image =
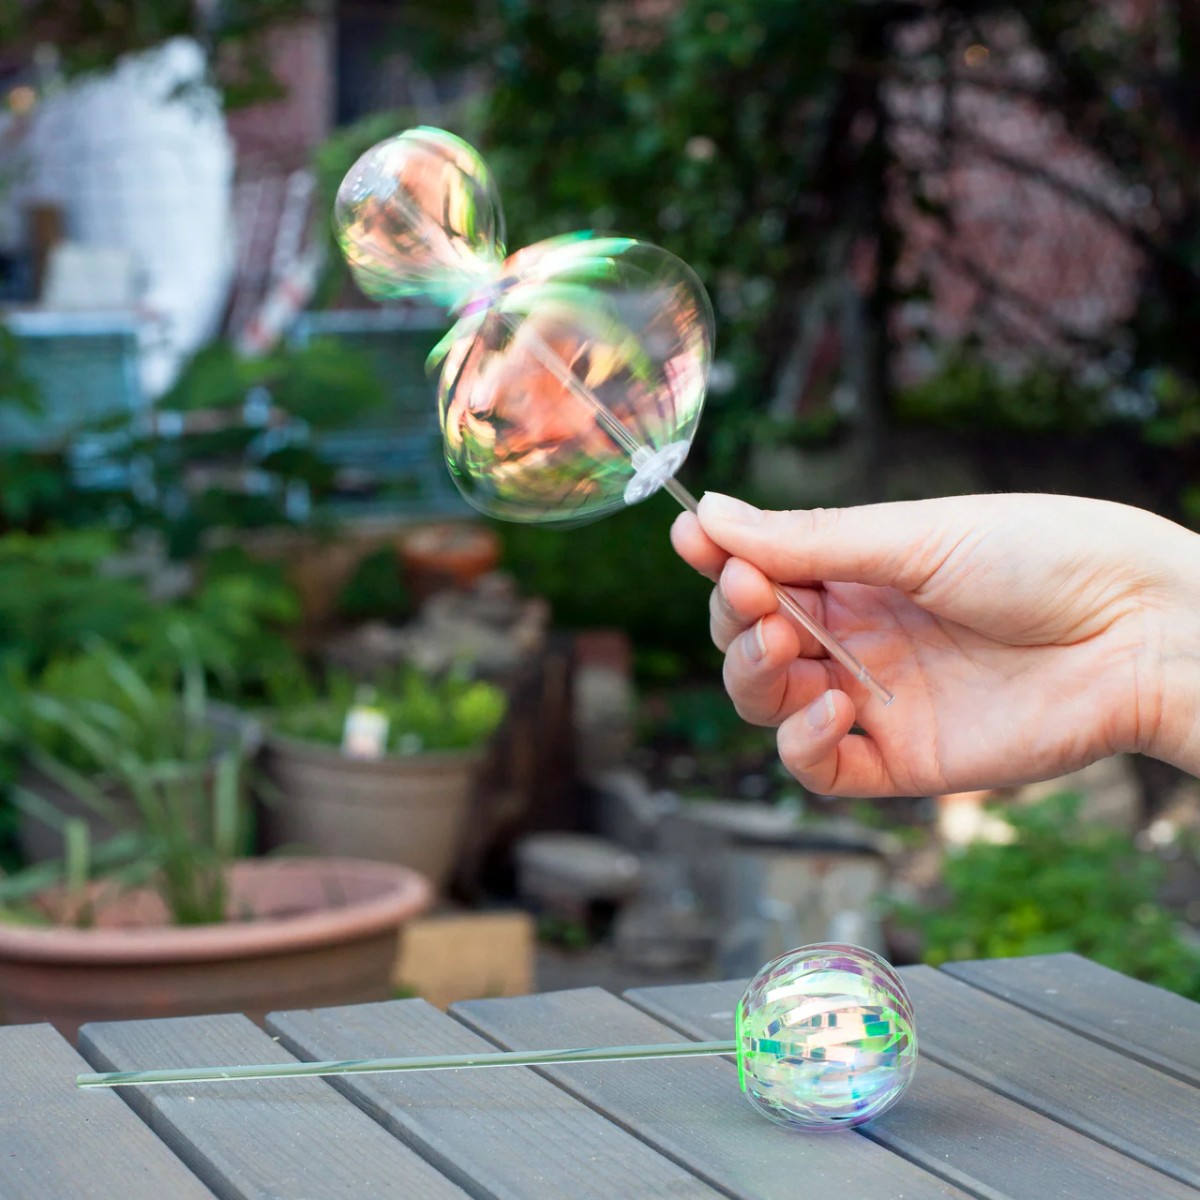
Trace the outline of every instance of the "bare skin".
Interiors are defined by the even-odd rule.
[[[1139,751],[1200,773],[1200,536],[1140,509],[1074,497],[1031,495],[972,496],[834,510],[767,512],[709,493],[696,516],[682,514],[672,529],[672,543],[687,563],[717,583],[710,608],[713,641],[725,654],[724,683],[740,715],[753,724],[777,727],[780,758],[801,783],[822,795],[921,795],[1014,784],[1058,775],[1119,751]],[[770,580],[780,581],[852,651],[897,697],[886,708],[833,661],[811,636],[778,612]]]

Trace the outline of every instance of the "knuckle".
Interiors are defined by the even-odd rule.
[[[761,698],[753,688],[749,687],[737,668],[731,663],[731,657],[727,655],[723,669],[723,684],[737,714],[742,720],[754,725],[768,725],[772,723],[764,713]]]
[[[763,728],[774,728],[778,723],[777,718],[768,713],[762,706],[745,697],[739,698],[731,696],[735,710],[741,719],[748,724]]]
[[[777,737],[777,748],[781,763],[807,790],[820,795],[838,795],[828,769],[828,761],[823,755],[781,730]]]
[[[802,536],[829,537],[836,535],[841,521],[842,514],[839,508],[816,508],[792,510],[778,514],[781,523],[785,522],[791,532]]]
[[[797,751],[793,745],[787,743],[781,733],[777,740],[777,749],[781,763],[794,776],[801,782],[805,783],[810,764],[804,754]]]
[[[734,640],[744,629],[744,623],[731,608],[719,585],[712,591],[709,602],[710,624],[710,631],[713,641],[722,652],[727,651]]]
[[[732,635],[728,628],[728,624],[721,616],[716,604],[710,602],[710,618],[709,622],[710,636],[715,646],[723,653],[727,651],[732,640]]]

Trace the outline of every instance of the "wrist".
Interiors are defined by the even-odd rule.
[[[1193,775],[1200,776],[1200,652],[1200,623],[1189,623],[1194,640],[1188,645],[1179,637],[1173,638],[1162,663],[1158,720],[1141,750],[1149,756],[1172,764]]]
[[[1138,749],[1151,757],[1170,763],[1194,775],[1200,776],[1200,536],[1178,527],[1171,549],[1171,583],[1164,590],[1164,599],[1147,628],[1148,679],[1139,691],[1139,706],[1148,696],[1146,720]]]

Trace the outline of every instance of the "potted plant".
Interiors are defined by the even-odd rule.
[[[28,864],[48,863],[47,872],[64,871],[79,847],[88,852],[135,827],[140,835],[135,871],[151,872],[156,851],[161,849],[165,888],[170,892],[174,856],[182,854],[181,869],[199,875],[202,850],[219,859],[233,853],[244,806],[221,773],[236,771],[252,756],[258,736],[255,726],[232,709],[209,702],[198,667],[187,668],[195,683],[178,699],[169,688],[145,680],[142,667],[98,640],[86,650],[54,657],[32,682],[14,672],[22,740],[15,793],[17,841]],[[183,795],[199,810],[166,826],[167,803]],[[180,775],[177,797],[167,797],[164,772],[169,768]],[[188,903],[167,897],[168,906],[186,924]],[[210,835],[192,826],[210,816],[214,824]],[[38,877],[26,874],[25,886]]]
[[[294,681],[287,700],[268,718],[264,742],[264,773],[271,787],[262,817],[267,846],[319,846],[326,852],[356,856],[366,855],[411,867],[441,888],[449,877],[461,845],[486,744],[506,714],[507,695],[494,684],[452,673],[440,678],[406,666],[383,674],[367,686],[344,672],[330,671],[319,687],[310,679]]]
[[[435,523],[418,528],[401,538],[401,552],[410,586],[417,599],[423,599],[440,590],[451,589],[466,589],[497,566],[500,558],[500,539],[494,530],[478,522],[460,521]]]
[[[21,746],[26,768],[15,794],[20,808],[59,829],[63,856],[0,879],[0,1008],[8,1022],[49,1020],[70,1037],[83,1021],[234,1011],[260,1016],[268,1010],[388,998],[399,927],[427,903],[431,889],[417,873],[390,864],[329,858],[256,859],[243,856],[249,833],[244,778],[252,738],[242,729],[217,734],[200,669],[185,665],[178,686],[167,692],[147,683],[128,660],[103,645],[93,646],[62,674],[81,682],[79,695],[63,695],[63,688],[22,693],[8,721],[9,738]]]

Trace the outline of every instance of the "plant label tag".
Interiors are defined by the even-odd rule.
[[[347,712],[344,725],[341,750],[345,756],[360,759],[378,759],[384,756],[387,744],[389,722],[385,713],[380,710],[363,705],[354,705]]]

